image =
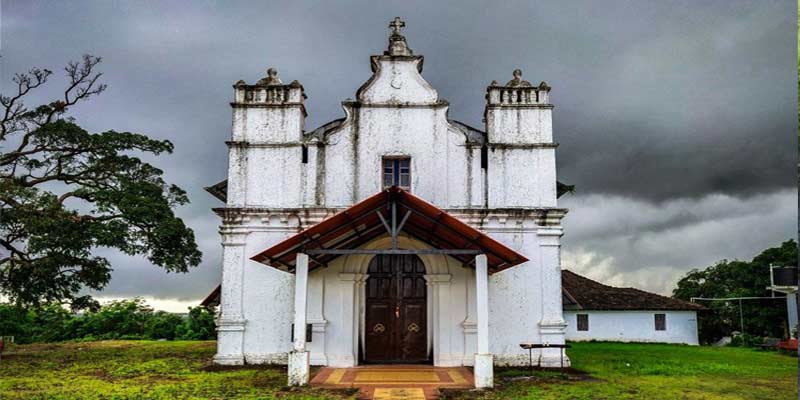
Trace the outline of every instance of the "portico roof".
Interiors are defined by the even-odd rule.
[[[528,261],[524,256],[440,209],[405,190],[395,187],[390,187],[280,242],[252,257],[252,260],[289,272],[294,272],[296,253],[309,254],[312,269],[322,266],[342,255],[355,254],[447,254],[468,265],[472,263],[476,254],[487,254],[489,273],[495,273]],[[430,245],[431,249],[403,249],[396,246],[396,237],[400,231]],[[366,250],[360,248],[371,241],[387,234],[393,237],[394,246],[390,249]]]

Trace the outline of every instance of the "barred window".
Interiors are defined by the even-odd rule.
[[[588,331],[589,329],[589,318],[588,314],[577,314],[577,330],[580,331]]]

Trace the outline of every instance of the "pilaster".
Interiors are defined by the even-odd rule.
[[[351,338],[351,345],[348,353],[337,357],[331,361],[331,366],[344,367],[348,367],[357,365],[359,344],[360,328],[363,324],[361,312],[365,282],[368,277],[368,274],[346,273],[340,273],[339,277],[342,287],[342,292],[341,310],[342,320],[345,325],[343,331],[343,336]]]
[[[214,358],[215,363],[228,365],[244,365],[243,344],[246,321],[243,315],[243,269],[245,261],[245,246],[246,232],[237,231],[235,227],[224,226],[221,230],[223,250],[223,261],[221,295],[220,314],[217,324],[218,339],[217,344],[217,353]]]
[[[431,301],[433,306],[431,311],[433,326],[427,330],[432,334],[431,341],[434,352],[433,357],[434,366],[453,366],[451,365],[444,365],[448,363],[452,364],[454,360],[448,359],[447,362],[441,358],[441,354],[452,354],[452,347],[450,342],[449,329],[443,328],[448,326],[448,319],[452,316],[449,309],[450,301],[450,289],[452,277],[450,274],[426,274],[424,277],[426,281],[426,285],[430,288]]]
[[[540,249],[540,280],[542,287],[542,317],[538,324],[542,343],[565,344],[565,332],[567,324],[563,317],[563,310],[561,288],[560,239],[563,234],[562,226],[544,226],[537,231]],[[559,367],[561,363],[561,349],[542,349],[541,365],[547,367]],[[569,365],[569,359],[565,355],[564,360],[565,367]]]

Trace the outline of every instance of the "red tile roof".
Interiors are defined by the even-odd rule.
[[[395,201],[398,220],[408,215],[402,227],[402,232],[430,245],[433,249],[456,250],[474,250],[486,254],[490,273],[494,273],[528,261],[526,257],[507,247],[486,234],[470,226],[442,210],[405,190],[395,187],[390,187],[342,211],[255,255],[251,259],[289,272],[293,272],[296,254],[310,250],[323,249],[351,250],[356,249],[371,241],[388,234],[379,214],[386,220],[391,220],[390,202]],[[334,254],[323,254],[312,257],[311,269],[324,265],[339,256]],[[472,263],[475,255],[461,254],[450,255],[466,264]]]
[[[663,296],[633,288],[619,288],[605,285],[567,270],[562,270],[562,280],[563,298],[565,309],[592,310],[677,310],[698,311],[706,309],[703,306],[685,301]]]

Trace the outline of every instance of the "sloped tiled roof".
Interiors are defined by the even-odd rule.
[[[699,311],[705,309],[700,305],[632,288],[619,288],[605,285],[567,270],[562,270],[562,280],[563,298],[565,309],[592,310],[652,310]]]

